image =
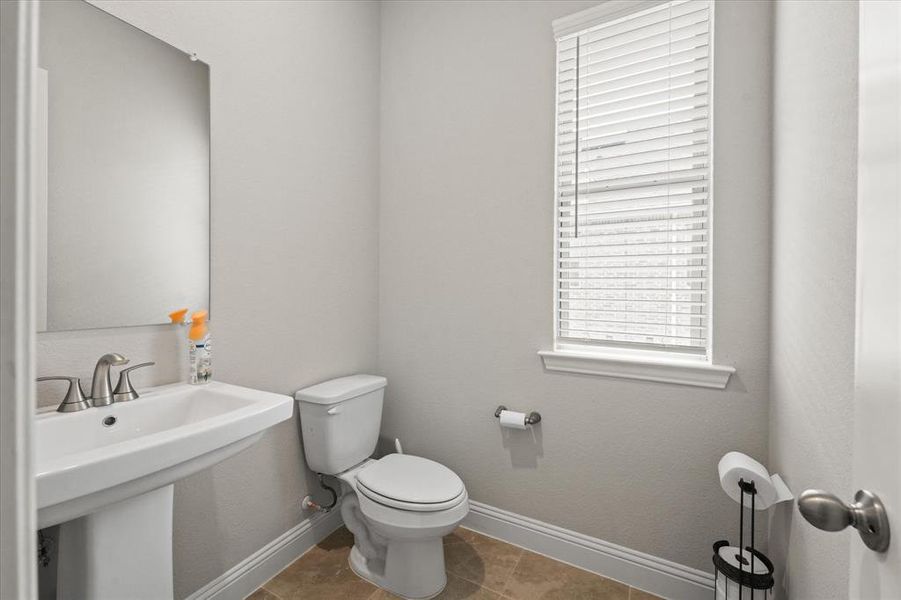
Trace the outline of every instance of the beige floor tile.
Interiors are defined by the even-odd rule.
[[[631,588],[630,591],[629,600],[664,600],[658,596],[652,594],[635,588]]]
[[[499,594],[473,583],[452,575],[448,575],[448,585],[443,592],[436,597],[436,600],[492,600],[502,598]]]
[[[317,598],[322,597],[317,590],[323,590],[333,594],[345,595],[343,591],[335,591],[336,586],[342,589],[347,587],[349,598],[366,598],[375,588],[368,583],[356,577],[351,571],[347,562],[348,556],[353,543],[353,537],[342,527],[318,544],[273,578],[264,584],[264,589],[283,600],[291,600],[295,598]]]
[[[386,591],[381,589],[377,589],[369,598],[368,600],[393,600],[399,597]]]
[[[346,528],[342,527],[318,544],[311,552],[311,567],[316,574],[313,580],[298,587],[290,598],[284,600],[366,600],[379,588],[360,578],[352,571],[348,562],[348,557],[353,545],[353,536]]]
[[[448,580],[446,588],[433,600],[503,600],[500,595],[492,591],[488,590],[473,583],[452,575],[448,575]],[[369,600],[397,600],[399,597],[384,590],[379,590],[371,596]]]
[[[448,580],[447,588],[436,598],[442,600],[499,600],[503,598],[513,600],[659,600],[656,596],[632,589],[625,585],[553,560],[463,528],[459,528],[444,540]],[[357,577],[349,567],[347,560],[354,538],[345,528],[341,528],[290,565],[251,596],[249,600],[388,600],[396,597]]]
[[[502,592],[504,596],[517,600],[628,600],[629,590],[628,586],[527,551],[522,556]]]
[[[472,530],[461,527],[458,527],[454,532],[444,537],[444,545],[459,543],[469,543],[486,537]]]
[[[263,588],[258,589],[244,600],[281,600],[279,597]]]
[[[284,600],[367,600],[378,588],[372,584],[358,577],[348,568],[334,577],[327,580],[310,585],[302,585],[298,587],[290,598]]]
[[[497,592],[503,592],[504,586],[524,550],[491,538],[463,530],[459,534],[465,541],[445,544],[445,560],[448,573]]]
[[[399,597],[395,595],[382,589],[377,589],[369,598],[368,600],[394,600]]]
[[[554,598],[574,600],[628,600],[630,590],[629,586],[613,580],[608,579],[587,571],[577,570],[576,574],[569,578],[561,593],[549,598]]]
[[[502,593],[506,596],[520,600],[529,600],[543,598],[548,594],[560,589],[564,586],[568,575],[573,568],[525,550],[507,582]]]
[[[328,551],[347,549],[348,553],[354,543],[353,535],[346,527],[342,526],[337,529],[316,546]]]
[[[281,600],[289,599],[293,595],[297,588],[309,579],[298,565],[302,557],[284,569],[274,577],[265,583],[261,589],[275,595]]]

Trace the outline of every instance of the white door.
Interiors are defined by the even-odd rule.
[[[860,93],[858,195],[856,371],[855,424],[853,475],[854,489],[868,489],[880,497],[887,510],[892,537],[887,553],[870,551],[855,534],[851,543],[849,598],[901,600],[901,1],[870,1],[860,2],[860,42],[859,89]]]

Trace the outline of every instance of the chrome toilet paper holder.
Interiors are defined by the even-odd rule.
[[[525,422],[526,425],[535,425],[541,421],[541,415],[535,411],[531,411],[526,415]],[[509,409],[503,405],[499,405],[496,410],[494,414],[495,418],[500,418],[501,412]]]

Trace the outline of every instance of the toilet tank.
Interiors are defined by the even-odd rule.
[[[304,451],[307,464],[314,472],[334,475],[349,469],[374,454],[379,435],[384,392],[386,381],[384,377],[360,374],[331,380],[297,391],[294,398],[298,401]]]

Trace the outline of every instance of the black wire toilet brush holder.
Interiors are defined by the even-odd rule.
[[[715,569],[714,597],[718,599],[730,600],[730,588],[737,588],[731,597],[735,600],[753,600],[757,591],[761,589],[764,600],[768,590],[772,590],[774,583],[773,573],[774,569],[772,561],[755,547],[755,519],[757,490],[753,481],[747,481],[740,479],[738,483],[740,490],[740,506],[739,543],[737,547],[731,546],[729,540],[719,540],[713,544],[713,562]],[[750,503],[750,518],[749,531],[750,545],[745,546],[745,521],[746,497]],[[721,595],[720,586],[721,577],[723,586]]]

